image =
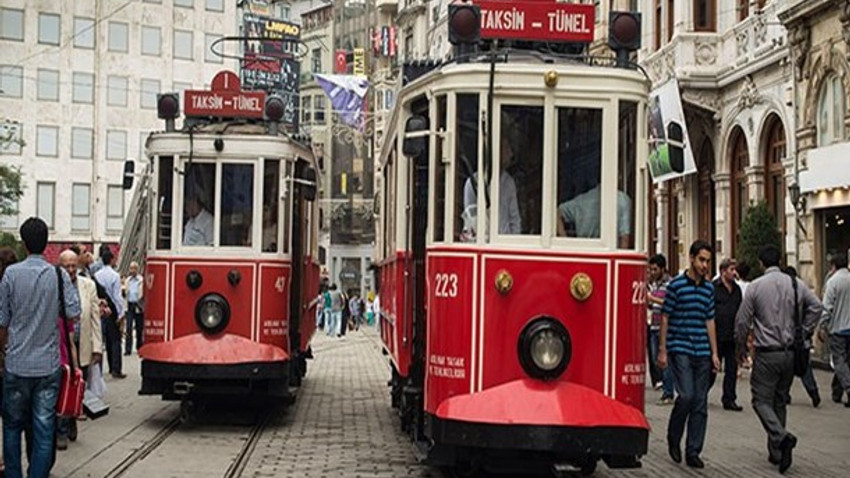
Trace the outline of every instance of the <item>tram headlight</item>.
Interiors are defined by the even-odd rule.
[[[565,371],[570,361],[572,352],[571,341],[568,331],[559,321],[550,317],[540,317],[533,320],[525,327],[520,335],[518,343],[518,353],[521,365],[527,374],[532,377],[547,380],[557,378]]]
[[[218,333],[226,327],[230,317],[230,308],[227,300],[220,295],[216,294],[207,294],[197,302],[195,310],[195,316],[198,326],[205,332],[213,334]]]

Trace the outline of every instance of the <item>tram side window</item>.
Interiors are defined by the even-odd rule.
[[[543,154],[543,106],[502,106],[499,148],[499,177],[498,230],[499,234],[508,234],[539,235],[541,231],[542,214]]]
[[[157,240],[156,238],[157,249],[170,249],[172,245],[173,185],[173,181],[174,173],[173,168],[174,164],[173,157],[169,156],[159,157],[157,187],[158,195],[156,207]]]
[[[215,164],[193,163],[187,169],[184,178],[184,198],[183,235],[182,242],[184,246],[213,246],[213,235],[215,207]]]
[[[220,241],[220,246],[233,246],[248,247],[252,246],[253,231],[254,169],[253,165],[235,164],[224,164],[222,167]]]
[[[600,238],[602,147],[602,109],[568,108],[557,108],[558,129],[557,174],[558,178],[557,199],[557,231],[559,237]]]
[[[280,160],[264,160],[263,176],[262,231],[262,252],[278,252],[279,248],[278,241],[279,206]]]
[[[436,242],[441,242],[445,240],[445,201],[446,168],[443,158],[445,151],[444,136],[439,133],[446,131],[446,96],[441,96],[436,99],[437,119],[436,130],[438,134],[436,138],[435,159],[435,180],[434,187],[435,191],[434,232],[433,240]]]
[[[618,174],[617,247],[624,249],[635,249],[635,202],[631,199],[636,197],[636,181],[637,169],[636,165],[637,149],[637,123],[638,107],[637,102],[621,101],[619,107]]]
[[[456,105],[456,155],[454,159],[455,165],[455,195],[456,201],[454,222],[455,226],[454,237],[456,241],[465,242],[475,242],[477,225],[477,198],[479,114],[479,94],[458,94]]]

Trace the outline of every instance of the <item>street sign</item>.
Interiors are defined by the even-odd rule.
[[[559,3],[552,1],[537,1],[515,2],[492,0],[474,0],[474,4],[480,6],[481,20],[481,39],[512,39],[532,41],[571,42],[589,43],[594,40],[595,7],[591,5]]]
[[[242,91],[239,78],[235,73],[228,71],[221,71],[212,79],[211,90],[186,90],[184,94],[184,111],[186,116],[246,117],[251,118],[263,118],[266,93],[262,91]]]

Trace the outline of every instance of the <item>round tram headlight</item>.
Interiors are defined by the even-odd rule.
[[[557,320],[551,317],[538,317],[530,322],[521,332],[518,343],[518,352],[520,363],[527,374],[531,377],[546,380],[557,378],[565,371],[570,361],[572,352],[570,335],[564,326]]]
[[[195,316],[197,324],[203,331],[211,334],[215,334],[221,331],[227,326],[230,316],[230,307],[226,299],[218,294],[212,293],[204,296],[197,302],[195,310]]]

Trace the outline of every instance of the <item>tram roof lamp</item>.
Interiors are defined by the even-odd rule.
[[[641,48],[641,14],[629,11],[612,11],[609,15],[609,28],[608,43],[609,47],[616,51],[618,50],[635,51]]]
[[[159,119],[174,119],[180,114],[179,101],[179,93],[164,93],[157,95],[157,113]]]
[[[449,19],[448,23],[449,29],[449,42],[454,45],[467,44],[477,44],[480,39],[480,28],[481,22],[480,7],[470,4],[450,4],[448,12]]]
[[[275,95],[267,97],[264,108],[264,115],[267,120],[272,121],[279,121],[283,118],[285,111],[285,106],[282,98]]]

